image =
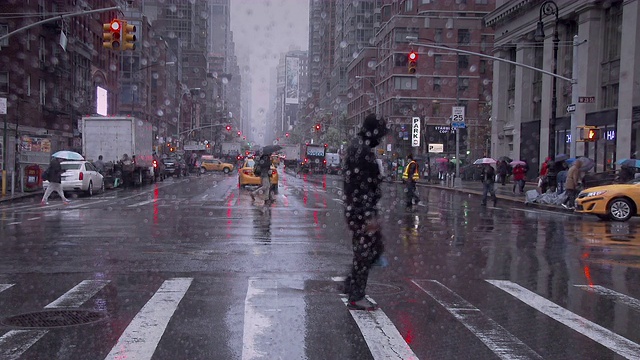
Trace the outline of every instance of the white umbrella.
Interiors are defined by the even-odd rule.
[[[68,160],[84,160],[84,157],[80,154],[76,152],[70,151],[65,151],[59,151],[53,154],[52,156],[58,158]]]
[[[478,159],[472,164],[476,165],[483,164],[495,164],[496,162],[496,160],[491,158],[480,158],[482,159]]]

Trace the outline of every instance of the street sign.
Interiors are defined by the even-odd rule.
[[[582,97],[578,97],[578,103],[595,103],[595,96],[580,96]]]
[[[575,112],[576,108],[576,104],[569,104],[566,109],[568,113],[569,112]]]
[[[444,144],[429,144],[428,148],[428,152],[431,153],[440,153],[444,152]]]
[[[420,145],[420,117],[412,117],[412,126],[411,133],[412,143],[412,147],[419,147]]]
[[[455,129],[461,128],[465,128],[465,107],[463,106],[453,106],[452,109],[451,126]]]

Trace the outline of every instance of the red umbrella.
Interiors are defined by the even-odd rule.
[[[436,161],[436,163],[446,163],[450,161],[446,158],[438,158],[434,161]]]

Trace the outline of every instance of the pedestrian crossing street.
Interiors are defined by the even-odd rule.
[[[339,317],[326,309],[309,309],[303,304],[304,291],[292,295],[291,290],[305,289],[304,280],[251,277],[247,282],[242,325],[241,359],[287,358],[294,359],[305,358],[305,323],[292,320],[304,318],[309,310],[323,312],[322,317]],[[191,276],[165,279],[156,290],[148,296],[121,333],[115,335],[113,343],[104,344],[104,359],[152,359],[161,341],[170,341],[171,336],[165,334],[168,324],[182,320],[174,316],[185,298],[200,291]],[[408,285],[423,296],[422,301],[436,304],[450,314],[462,331],[469,331],[477,340],[477,346],[488,348],[498,359],[544,359],[542,355],[527,344],[527,339],[519,339],[497,320],[491,318],[469,300],[464,298],[439,281],[431,279],[410,279]],[[565,326],[567,331],[574,332],[603,346],[621,358],[640,359],[640,345],[511,281],[489,279],[477,281],[489,284],[489,290],[509,295],[511,301],[525,304],[539,313]],[[407,336],[403,337],[394,323],[397,319],[385,313],[385,303],[381,303],[379,309],[371,312],[343,309],[351,315],[373,359],[419,359],[421,354],[415,353]],[[52,328],[12,328],[5,326],[0,329],[0,359],[31,359],[30,349],[47,337],[60,335],[63,330]],[[30,309],[34,311],[60,309],[82,309],[108,285],[118,287],[116,280],[83,280],[41,309]],[[638,314],[640,310],[640,300],[599,285],[587,285],[575,284],[574,288],[592,295],[605,298]],[[18,283],[0,283],[0,302],[19,287],[30,285]],[[335,301],[347,304],[346,296],[336,291]],[[5,308],[0,313],[1,320],[9,316],[18,315]],[[342,282],[342,278],[335,277],[326,281]],[[483,294],[488,298],[496,294]],[[369,296],[372,303],[377,300]]]

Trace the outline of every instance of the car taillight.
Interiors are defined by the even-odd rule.
[[[157,168],[158,165],[156,160],[153,160],[153,167],[156,168]]]
[[[83,172],[80,172],[79,175],[79,180],[83,180]]]
[[[304,163],[307,163],[308,161],[308,160],[306,157],[304,160]]]
[[[323,164],[326,164],[326,160],[327,159],[323,160]]]

